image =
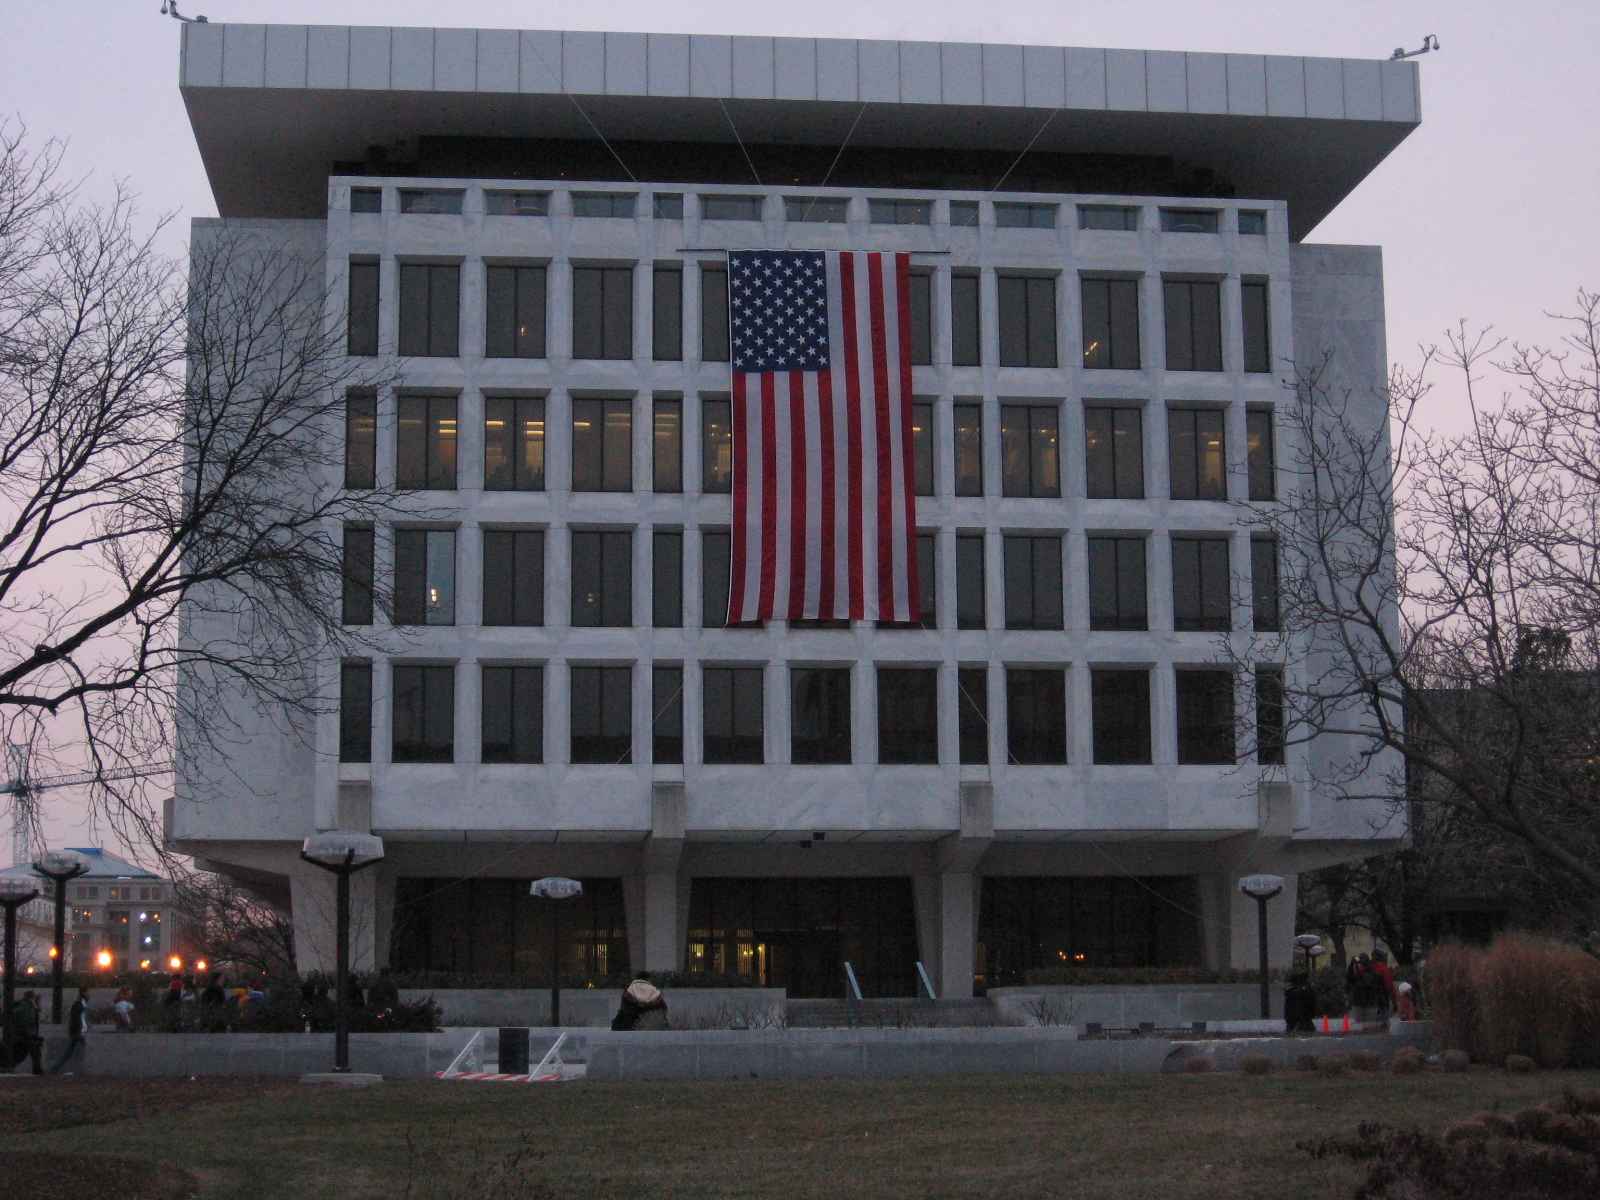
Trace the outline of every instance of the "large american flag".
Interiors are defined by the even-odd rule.
[[[919,620],[912,467],[909,256],[902,254],[781,250],[729,251],[730,324],[733,389],[733,526],[728,623],[777,619]]]

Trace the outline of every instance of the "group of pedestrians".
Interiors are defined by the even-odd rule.
[[[1392,1014],[1403,1020],[1416,1020],[1413,988],[1409,982],[1396,982],[1384,950],[1375,948],[1370,954],[1360,952],[1347,968],[1345,981],[1352,1023],[1365,1025],[1385,1022]]]

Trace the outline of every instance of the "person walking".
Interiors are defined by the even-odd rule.
[[[41,1007],[36,992],[29,990],[13,1001],[13,1010],[10,1015],[14,1047],[11,1052],[17,1056],[16,1060],[19,1064],[23,1058],[31,1058],[33,1074],[40,1075],[44,1073],[41,1062],[43,1040],[40,1034]]]
[[[1399,995],[1396,982],[1388,962],[1387,952],[1381,949],[1374,949],[1371,956],[1373,970],[1383,984],[1383,1006],[1385,1014],[1398,1009]]]
[[[1313,1032],[1316,1003],[1316,991],[1310,984],[1308,975],[1303,971],[1292,974],[1284,993],[1284,1016],[1287,1032]]]
[[[1413,985],[1408,982],[1399,982],[1397,986],[1397,1018],[1402,1021],[1416,1021],[1417,1017]]]
[[[129,988],[123,987],[118,992],[113,1006],[115,1027],[117,1031],[129,1033],[134,1032],[135,1022],[135,1005]]]
[[[80,988],[76,999],[69,1010],[67,1025],[68,1039],[66,1046],[50,1069],[51,1074],[61,1074],[74,1055],[85,1048],[86,1038],[90,1028],[89,1021],[90,993],[88,988]]]
[[[1357,955],[1348,968],[1346,974],[1346,987],[1352,1025],[1360,1026],[1382,1022],[1386,995],[1382,978],[1374,969],[1369,955],[1364,952]]]

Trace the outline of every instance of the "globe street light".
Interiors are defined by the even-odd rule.
[[[32,868],[38,874],[55,882],[54,944],[52,950],[52,1024],[59,1024],[63,1021],[62,1010],[63,975],[65,963],[65,947],[66,885],[70,880],[86,874],[91,869],[82,856],[71,850],[47,851],[34,861]]]
[[[1286,881],[1277,875],[1255,874],[1242,878],[1239,882],[1239,890],[1256,901],[1258,905],[1258,930],[1260,1009],[1262,1020],[1270,1019],[1270,1003],[1268,979],[1268,939],[1267,902],[1282,892]]]
[[[554,902],[553,917],[551,982],[551,1024],[553,1028],[560,1028],[560,989],[559,976],[561,943],[560,928],[560,901],[582,895],[583,888],[580,881],[564,877],[545,877],[534,882],[529,890],[531,895],[548,899]]]
[[[1308,977],[1313,967],[1313,961],[1322,951],[1320,935],[1312,933],[1306,933],[1295,936],[1294,943],[1305,955],[1305,969]]]
[[[348,954],[350,911],[349,881],[352,873],[383,861],[384,847],[381,839],[373,835],[347,831],[327,831],[305,838],[301,854],[303,860],[336,875],[336,932],[335,1073],[346,1074],[350,1072],[348,1034]]]
[[[15,876],[0,876],[0,906],[4,907],[3,1011],[0,1011],[0,1028],[3,1032],[3,1041],[8,1049],[14,1044],[12,1028],[16,965],[16,911],[41,893],[33,881]]]

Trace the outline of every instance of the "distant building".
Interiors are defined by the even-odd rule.
[[[68,848],[90,865],[88,873],[67,882],[67,968],[74,971],[147,969],[165,971],[173,951],[183,945],[171,882],[98,848]],[[47,965],[54,936],[54,884],[37,876],[26,864],[9,868],[0,874],[37,880],[44,894],[19,911],[19,970],[33,965],[36,972]],[[30,951],[25,958],[20,950],[25,938]]]

